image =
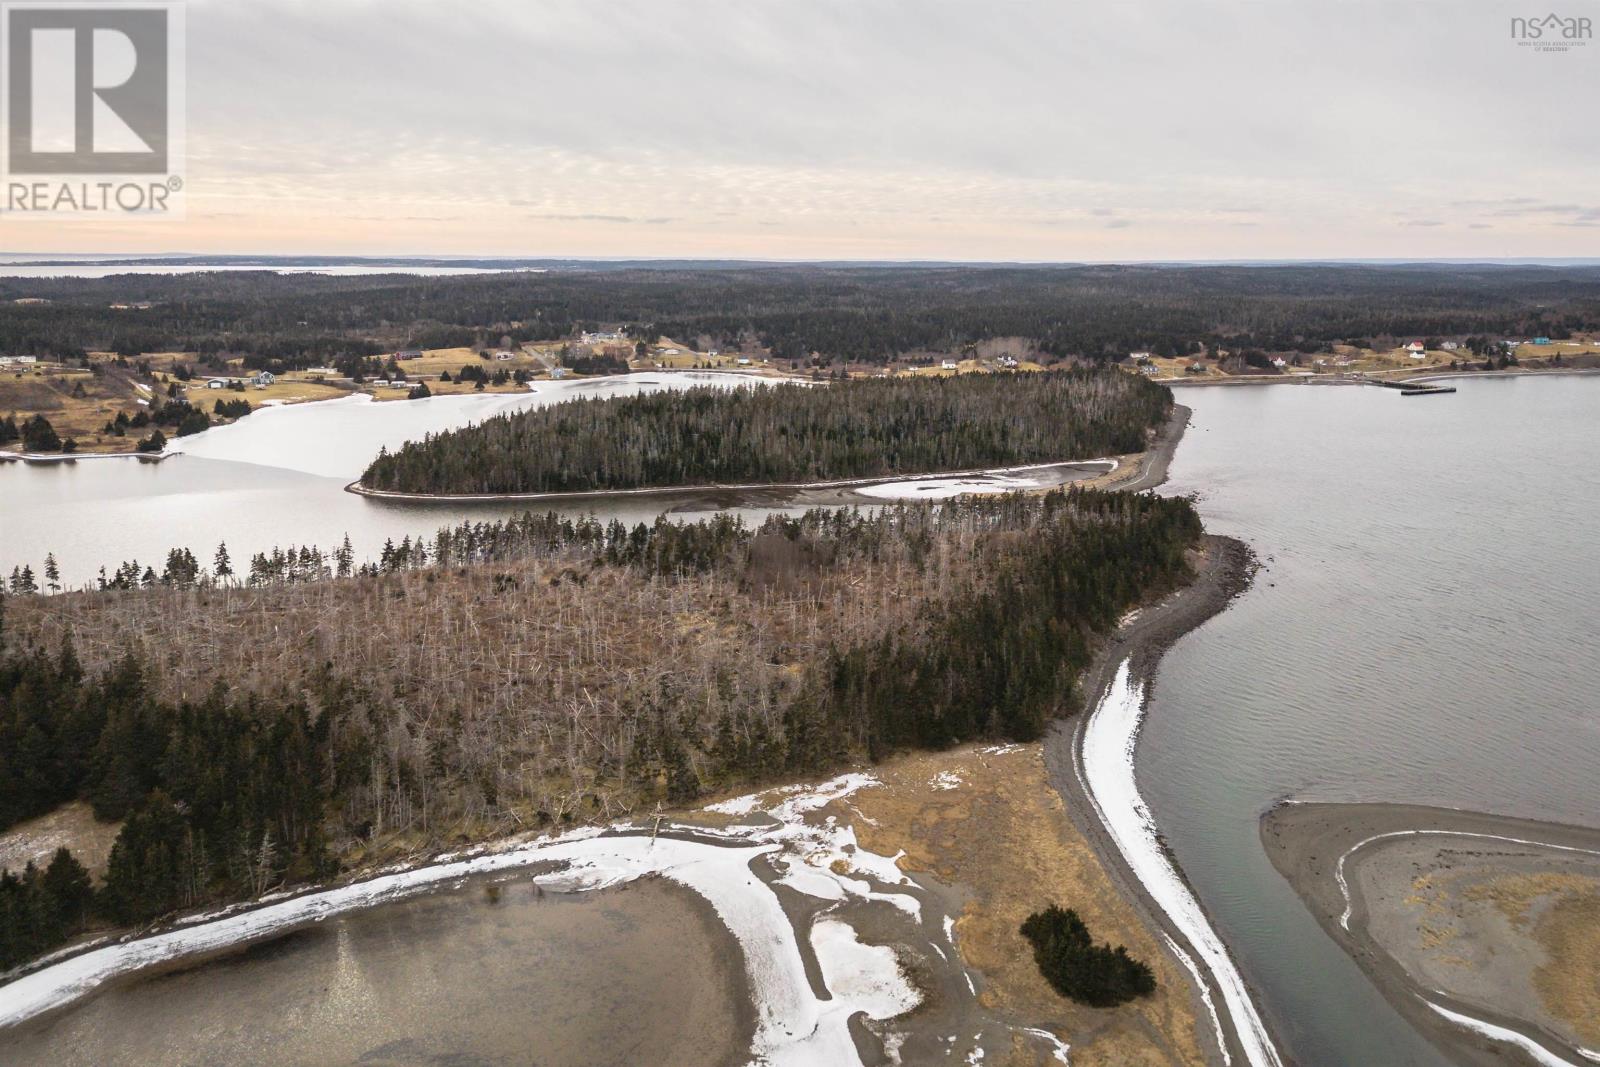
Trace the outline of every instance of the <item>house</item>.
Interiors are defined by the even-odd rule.
[[[1207,371],[1205,364],[1198,360],[1194,360],[1189,363],[1185,369],[1185,374],[1205,374]]]
[[[212,378],[206,382],[206,389],[223,389],[227,387],[229,383],[226,379],[220,378]]]
[[[1141,372],[1147,376],[1156,377],[1160,372],[1160,368],[1151,363],[1145,363],[1140,366]]]
[[[751,365],[752,360],[748,357],[742,356],[735,361],[738,366],[747,366]]]
[[[1151,353],[1147,351],[1139,351],[1135,352],[1131,352],[1129,358],[1136,362],[1148,362],[1151,358]]]
[[[948,370],[954,370],[958,369],[958,363],[953,360],[944,360],[941,365],[941,369]]]
[[[1425,345],[1420,341],[1414,341],[1405,346],[1405,350],[1415,358],[1419,357],[1425,353]]]
[[[1552,342],[1550,338],[1541,336],[1542,337],[1536,337],[1532,340],[1532,344],[1542,346],[1549,346]]]
[[[412,360],[421,358],[423,354],[422,350],[415,349],[399,350],[394,353],[394,359],[398,361],[405,360]]]
[[[1445,351],[1455,351],[1461,348],[1460,343],[1455,341],[1445,341],[1441,343],[1441,349]]]
[[[1273,366],[1280,370],[1285,369],[1288,365],[1288,361],[1280,355],[1271,360]]]
[[[1009,356],[1002,356],[999,360],[999,365],[1005,368],[1012,369],[1018,367],[1018,361],[1015,357]]]
[[[37,357],[30,355],[20,355],[18,356],[0,356],[0,365],[29,365],[37,363]]]
[[[274,383],[276,379],[274,373],[264,370],[260,370],[250,379],[258,388],[264,388]]]
[[[509,361],[513,358],[512,353],[508,351],[501,350],[496,352],[494,358],[498,361]]]
[[[549,372],[550,379],[561,379],[566,377],[567,369],[563,367],[552,367]]]

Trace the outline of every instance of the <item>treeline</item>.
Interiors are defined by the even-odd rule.
[[[137,923],[209,900],[255,895],[280,882],[324,876],[336,869],[324,839],[325,789],[342,775],[365,773],[359,759],[327,737],[331,717],[312,718],[305,704],[248,699],[230,703],[220,687],[199,702],[171,704],[154,699],[141,664],[130,656],[96,676],[86,675],[69,643],[55,657],[36,647],[0,660],[0,829],[47,812],[70,799],[88,800],[100,820],[126,821],[111,850],[105,881],[97,893],[63,896],[58,885],[80,883],[70,856],[59,856],[40,877],[27,870],[0,887],[0,941],[0,967],[9,966],[76,930],[92,901],[94,913],[119,924]],[[319,763],[332,758],[340,767],[324,769]]]
[[[827,770],[850,758],[976,739],[1035,738],[1047,720],[1078,708],[1077,678],[1093,644],[1131,606],[1184,580],[1200,523],[1184,499],[1078,491],[880,509],[869,515],[843,508],[771,519],[753,531],[734,518],[634,526],[531,516],[505,523],[467,524],[410,544],[425,550],[391,572],[235,587],[207,581],[187,549],[169,555],[170,586],[7,599],[0,679],[0,827],[81,798],[105,818],[127,819],[94,908],[120,924],[330,873],[342,857],[621,815],[659,798],[682,804],[704,792]]]
[[[286,275],[252,272],[114,276],[100,279],[0,279],[0,350],[74,359],[93,349],[133,355],[166,350],[243,357],[247,366],[279,370],[328,364],[358,370],[364,361],[394,348],[484,347],[508,336],[514,343],[561,340],[602,324],[623,325],[631,338],[671,337],[683,343],[728,351],[753,342],[783,360],[883,364],[919,352],[953,353],[995,338],[1018,338],[1049,356],[1100,360],[1143,349],[1170,356],[1194,347],[1310,352],[1344,339],[1463,335],[1534,336],[1600,328],[1600,269],[1586,266],[1360,265],[1235,266],[961,266],[891,267],[704,265],[579,269],[558,263],[546,272],[455,277]],[[112,310],[112,302],[150,301],[149,308]],[[15,304],[17,298],[46,298],[48,304]]]
[[[798,482],[909,474],[1078,459],[1140,451],[1171,408],[1171,394],[1165,387],[1110,369],[1079,369],[1048,373],[871,379],[820,386],[789,384],[744,389],[696,388],[617,398],[582,398],[501,416],[380,453],[362,477],[362,485],[379,490],[443,494],[552,492],[685,485]]]

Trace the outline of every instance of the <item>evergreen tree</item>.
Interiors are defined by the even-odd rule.
[[[36,415],[24,423],[21,430],[21,437],[25,449],[30,452],[41,452],[58,451],[61,447],[61,441],[51,423],[42,415]]]
[[[1155,977],[1148,965],[1131,957],[1123,946],[1095,945],[1087,928],[1075,911],[1052,906],[1032,915],[1021,925],[1021,932],[1033,945],[1035,958],[1042,974],[1061,995],[1097,1007],[1111,1007],[1155,991]]]

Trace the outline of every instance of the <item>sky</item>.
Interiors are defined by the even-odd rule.
[[[1509,25],[1533,0],[1096,0],[470,0],[190,0],[187,6],[187,216],[182,222],[0,222],[0,250],[11,252],[177,252],[1036,261],[1600,256],[1600,40],[1564,53],[1539,52],[1513,42]],[[1598,0],[1557,0],[1557,13],[1600,19]]]

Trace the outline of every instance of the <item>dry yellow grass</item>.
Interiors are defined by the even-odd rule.
[[[238,399],[248,400],[254,409],[269,403],[276,404],[302,403],[336,398],[349,395],[353,389],[306,379],[282,378],[265,387],[249,386],[242,392],[225,389],[209,390],[199,378],[188,391],[188,398],[193,405],[210,414],[217,400]]]
[[[1535,972],[1534,983],[1546,1009],[1569,1024],[1590,1048],[1600,1046],[1600,894],[1591,883],[1589,891],[1564,897],[1551,907],[1537,925],[1535,936],[1548,955],[1550,961]]]
[[[876,769],[886,788],[866,790],[853,799],[861,818],[852,821],[864,848],[889,855],[903,850],[902,868],[926,872],[971,891],[971,898],[957,924],[957,941],[964,959],[985,976],[984,1005],[1028,1026],[1048,1025],[1072,1045],[1072,1061],[1080,1067],[1203,1063],[1188,977],[1174,965],[1115,888],[1087,842],[1069,821],[1060,797],[1048,783],[1039,744],[996,749],[972,748],[902,757]],[[1115,1009],[1088,1008],[1061,997],[1044,981],[1018,928],[1027,915],[1052,902],[1076,909],[1098,939],[1119,943],[1155,967],[1159,986],[1156,994]]]

